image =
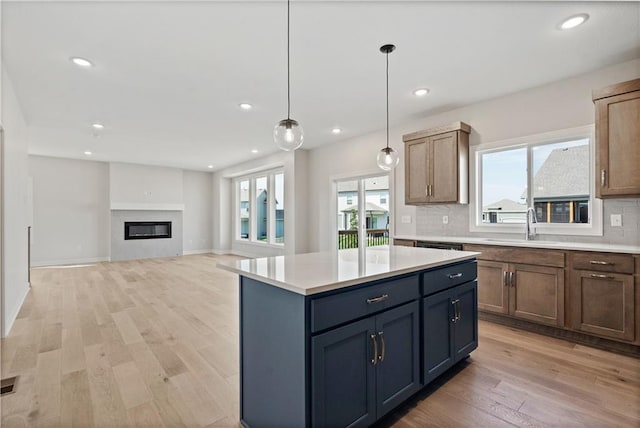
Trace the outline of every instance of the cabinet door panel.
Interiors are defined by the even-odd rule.
[[[312,338],[312,400],[313,404],[312,417],[314,427],[350,427],[369,426],[376,420],[375,393],[375,368],[371,361],[374,354],[371,336],[374,334],[375,321],[373,317],[347,325]]]
[[[640,195],[640,170],[637,166],[640,162],[640,147],[637,143],[640,136],[640,92],[636,91],[602,99],[596,101],[597,127],[597,143],[598,151],[597,166],[598,170],[596,187],[598,196],[633,195]],[[603,184],[601,170],[605,170],[606,177]]]
[[[454,352],[455,360],[458,361],[466,357],[472,351],[477,348],[478,342],[477,307],[477,282],[473,281],[456,287],[455,292],[454,301],[458,307],[458,318],[454,325]]]
[[[432,194],[428,201],[433,202],[450,202],[454,203],[458,201],[458,150],[457,131],[430,137],[430,155],[429,164],[431,168],[430,182],[432,186]]]
[[[514,280],[510,289],[510,314],[517,317],[549,325],[564,326],[564,270],[559,268],[515,264],[510,266],[514,274]]]
[[[427,197],[426,188],[428,180],[427,155],[428,151],[428,144],[426,139],[422,139],[406,143],[405,148],[405,203],[423,203],[427,202]]]
[[[508,271],[508,265],[504,263],[478,260],[478,308],[486,311],[500,313],[508,313],[509,309],[508,288],[504,279],[504,273]]]
[[[574,306],[574,328],[607,337],[626,340],[634,340],[634,284],[632,275],[606,274],[583,271],[576,271],[574,278],[574,288],[573,292]]]
[[[427,384],[448,369],[454,363],[453,346],[453,308],[451,302],[452,293],[451,289],[423,298],[423,341],[424,357],[423,384]]]
[[[377,418],[381,417],[419,390],[421,386],[419,372],[420,368],[419,331],[419,305],[417,300],[401,307],[384,312],[376,317],[376,330],[378,334],[380,356],[376,368],[377,400]]]

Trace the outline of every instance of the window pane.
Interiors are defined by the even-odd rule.
[[[533,147],[533,198],[538,222],[559,223],[588,223],[588,206],[590,186],[589,169],[590,162],[589,139],[578,140],[537,146]],[[546,206],[543,213],[536,207]]]
[[[255,180],[256,186],[256,239],[260,241],[266,241],[268,232],[267,225],[268,200],[267,189],[267,177],[260,177]]]
[[[239,181],[239,205],[240,227],[238,239],[249,240],[249,218],[250,217],[249,210],[249,180]]]
[[[275,190],[274,188],[275,198],[275,212],[274,216],[275,220],[275,243],[284,243],[284,173],[279,173],[274,176],[274,182]]]
[[[353,180],[349,181],[337,182],[337,215],[338,237],[338,249],[354,248],[358,248],[358,181]]]
[[[525,223],[526,218],[527,168],[527,148],[520,148],[481,154],[482,180],[482,223]]]
[[[389,180],[387,175],[374,177],[364,179],[366,228],[367,236],[366,247],[374,246],[388,245],[389,241],[389,233],[388,229],[389,221],[389,209],[388,202],[389,194]]]

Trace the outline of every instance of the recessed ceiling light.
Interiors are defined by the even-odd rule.
[[[589,15],[585,13],[572,16],[563,21],[560,25],[560,30],[565,30],[574,28],[582,24],[588,20]]]
[[[78,57],[73,57],[72,56],[71,61],[78,66],[87,68],[93,66],[93,63],[90,61],[84,58]]]
[[[212,169],[213,169],[213,165],[208,165],[207,168]]]
[[[92,155],[92,152],[90,151],[85,151],[84,154],[88,156]]]
[[[251,153],[256,154],[259,152],[257,149],[253,149],[252,148]]]
[[[240,106],[239,107],[244,110],[248,110],[252,109],[253,106],[251,104],[247,103],[242,103],[238,105]]]
[[[416,96],[421,97],[426,95],[429,94],[430,90],[426,88],[420,88],[415,90],[414,89],[413,94]]]
[[[101,130],[104,129],[104,125],[99,123],[93,123],[92,126],[95,129]]]
[[[341,130],[343,129],[336,127],[331,130],[331,132],[334,134],[339,134],[343,131]]]

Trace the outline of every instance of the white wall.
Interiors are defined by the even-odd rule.
[[[183,173],[181,169],[122,163],[110,163],[110,200],[112,209],[182,209],[183,199]]]
[[[306,210],[308,202],[307,171],[307,151],[298,149],[294,152],[280,152],[224,169],[213,174],[213,195],[215,203],[213,221],[213,247],[215,252],[223,253],[230,252],[241,255],[260,257],[299,253],[308,251],[307,214]],[[285,188],[284,192],[285,206],[285,246],[279,246],[235,240],[232,235],[233,225],[235,218],[235,208],[232,204],[234,195],[232,178],[274,168],[282,168],[284,172]]]
[[[191,171],[183,171],[183,198],[184,202],[183,223],[183,250],[185,254],[208,252],[212,251],[213,225],[213,186],[212,173]]]
[[[1,73],[2,89],[1,114],[2,126],[4,130],[3,176],[3,198],[2,202],[3,220],[3,259],[2,268],[3,284],[2,307],[2,336],[7,335],[29,290],[28,279],[28,262],[27,229],[30,216],[27,209],[28,203],[27,153],[28,147],[28,135],[25,120],[14,92],[12,82],[3,67]]]
[[[473,129],[469,142],[474,145],[590,124],[594,123],[594,108],[591,98],[592,90],[611,84],[640,77],[640,59],[632,61],[539,87],[442,113],[432,115],[407,123],[390,127],[390,145],[401,153],[401,162],[394,172],[395,206],[393,221],[396,235],[416,235],[416,214],[424,215],[425,211],[443,209],[440,207],[423,207],[405,206],[404,201],[404,146],[401,135],[408,133],[461,120],[469,124]],[[311,150],[309,154],[309,194],[314,196],[308,200],[311,251],[329,250],[331,243],[331,218],[333,214],[330,210],[330,177],[338,175],[355,174],[359,171],[368,171],[376,168],[375,158],[377,151],[385,145],[385,131],[381,130],[377,132]],[[401,216],[410,216],[413,221],[409,224],[400,223]],[[455,210],[467,210],[468,206],[455,206]],[[610,202],[605,202],[605,213]]]
[[[109,206],[109,163],[35,156],[29,156],[29,173],[33,181],[33,212],[34,218],[32,230],[32,266],[85,263],[109,260],[110,223]]]

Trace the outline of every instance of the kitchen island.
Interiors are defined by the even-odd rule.
[[[217,265],[240,275],[240,419],[246,427],[316,427],[369,426],[410,397],[477,347],[477,271],[475,259],[478,253],[432,249],[382,246],[368,248],[243,260]]]

